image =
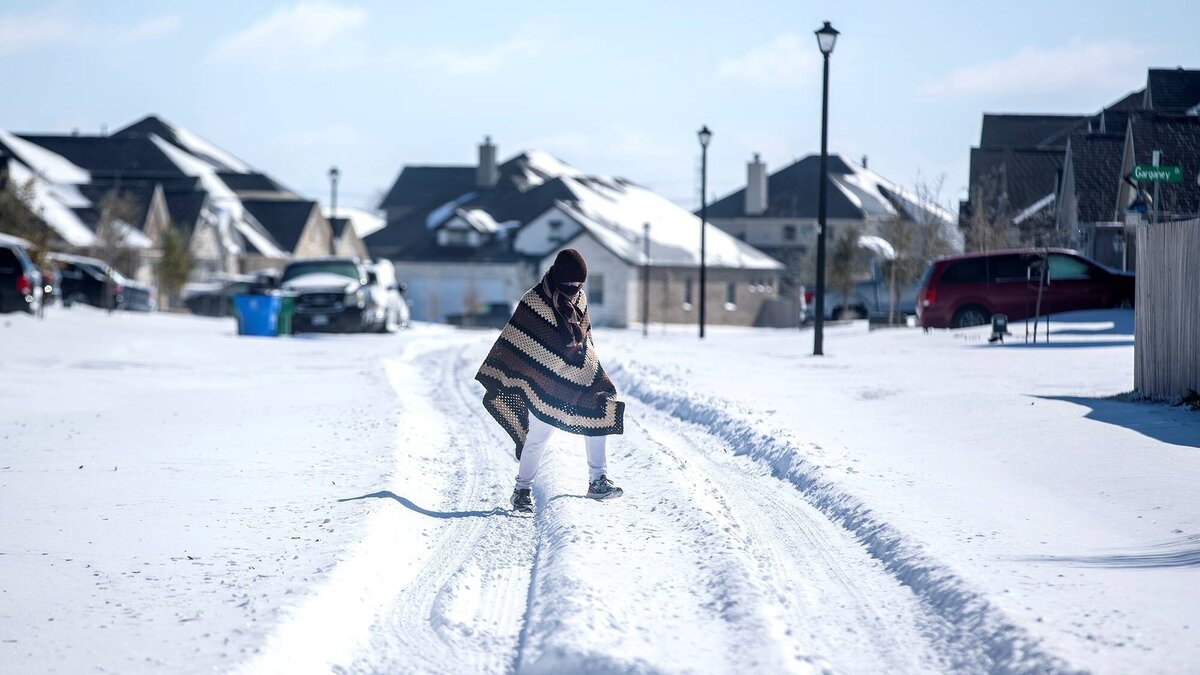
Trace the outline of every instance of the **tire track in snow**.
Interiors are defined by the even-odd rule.
[[[455,380],[465,349],[460,340],[412,338],[399,356],[384,363],[397,396],[404,426],[398,430],[395,469],[384,490],[344,500],[370,509],[365,536],[335,567],[324,584],[292,610],[255,657],[234,671],[240,673],[356,673],[360,672],[505,673],[512,669],[516,643],[525,612],[534,545],[533,524],[527,519],[508,518],[505,510],[493,513],[507,493],[497,487],[511,480],[506,438],[471,412],[469,384]]]
[[[453,474],[455,497],[443,513],[445,521],[427,564],[375,623],[369,645],[345,672],[500,673],[512,671],[524,622],[536,547],[536,534],[532,519],[511,516],[505,506],[513,462],[507,455],[509,442],[484,415],[464,371],[477,365],[466,356],[474,343],[431,352],[421,359],[422,379],[436,384],[431,390],[436,423],[443,425],[442,434],[435,442],[452,462],[460,462]],[[422,480],[418,474],[407,480]]]
[[[860,499],[844,490],[805,458],[804,451],[771,431],[760,429],[728,401],[661,385],[672,378],[658,375],[653,368],[639,363],[635,369],[617,362],[608,371],[623,390],[645,404],[682,421],[693,423],[735,450],[736,454],[749,456],[778,478],[792,483],[818,511],[853,535],[894,578],[912,590],[932,613],[941,617],[952,632],[941,638],[946,651],[965,665],[977,663],[989,673],[1079,673],[1060,658],[1045,651],[1039,641],[1005,615],[955,573],[927,555],[918,544],[886,522],[880,520]]]
[[[728,454],[718,440],[694,425],[684,424],[639,402],[627,402],[635,424],[676,469],[715,494],[719,507],[735,526],[728,534],[740,540],[757,563],[754,568],[782,642],[790,644],[797,657],[806,652],[818,654],[824,667],[841,672],[933,672],[949,669],[949,662],[938,650],[934,636],[946,632],[939,619],[927,616],[916,597],[894,579],[857,541],[811,506],[790,486],[778,481],[752,463]],[[960,661],[954,669],[981,670]]]

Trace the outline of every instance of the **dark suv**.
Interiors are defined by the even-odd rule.
[[[1017,249],[972,253],[938,259],[929,265],[918,285],[917,311],[921,326],[958,328],[989,323],[992,314],[1004,314],[1014,321],[1036,316],[1077,310],[1133,306],[1135,275],[1109,268],[1085,257],[1071,249],[1047,249]]]
[[[326,257],[291,261],[284,269],[280,278],[280,289],[297,295],[292,329],[297,332],[321,331],[332,332],[366,332],[378,330],[384,318],[377,315],[371,301],[370,276],[366,267],[356,257]]]
[[[13,239],[0,235],[0,313],[23,311],[33,314],[37,312],[42,301],[43,293],[41,275],[28,256],[19,240]]]

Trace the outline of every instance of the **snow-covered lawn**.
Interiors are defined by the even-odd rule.
[[[824,358],[811,358],[811,332],[714,329],[702,344],[685,328],[597,332],[597,346],[628,404],[626,434],[610,444],[610,470],[627,497],[607,504],[587,500],[581,440],[557,435],[535,488],[536,517],[513,517],[504,509],[516,469],[510,444],[480,406],[473,374],[495,334],[421,325],[395,336],[335,336],[274,340],[235,337],[231,320],[52,310],[47,320],[0,316],[0,668],[0,672],[852,672],[1024,671],[1181,672],[1200,661],[1200,496],[1200,413],[1106,398],[1132,388],[1132,321],[1129,312],[1098,313],[1055,323],[1050,345],[986,345],[982,332],[867,331],[864,325],[830,328]]]

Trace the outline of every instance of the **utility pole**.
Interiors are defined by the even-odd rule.
[[[650,300],[650,236],[651,224],[648,222],[644,224],[644,253],[643,276],[643,305],[642,309],[643,327],[643,336],[648,337],[649,314]]]

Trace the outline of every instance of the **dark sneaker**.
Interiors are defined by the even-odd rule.
[[[612,481],[605,476],[601,476],[600,478],[590,483],[587,494],[588,498],[598,499],[602,500],[616,498],[622,496],[623,492],[622,488],[615,486]]]
[[[533,513],[533,504],[530,489],[515,489],[511,498],[512,507],[515,512],[524,513]]]

